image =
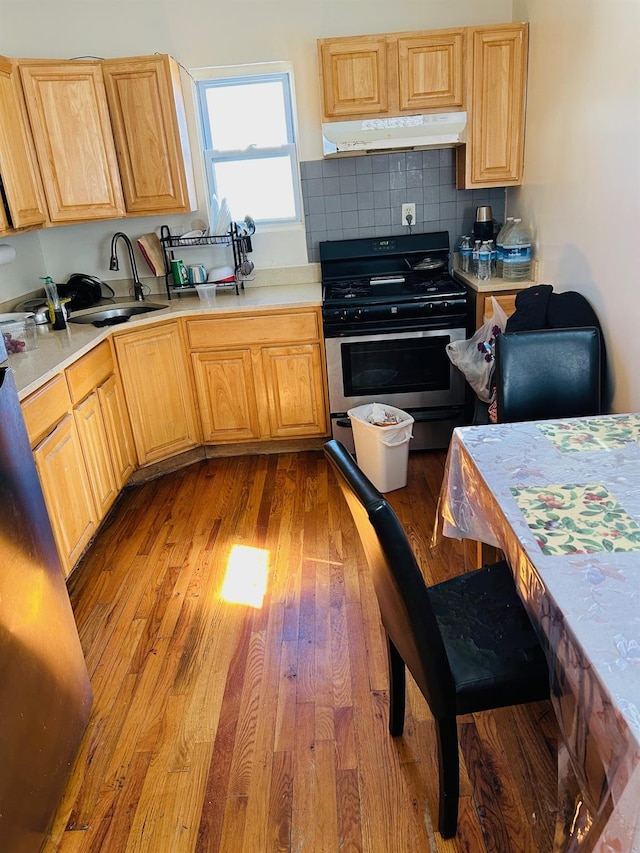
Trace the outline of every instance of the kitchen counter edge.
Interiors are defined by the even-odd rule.
[[[177,297],[169,301],[158,294],[152,294],[146,298],[148,302],[167,304],[166,308],[130,319],[126,324],[101,328],[91,325],[68,323],[65,330],[55,331],[49,326],[38,326],[38,348],[30,351],[10,356],[9,360],[20,401],[36,391],[52,378],[114,333],[153,324],[169,318],[221,315],[240,312],[254,313],[291,308],[320,307],[322,303],[320,283],[304,283],[247,288],[238,294],[223,293],[210,300],[201,300],[196,296]],[[108,304],[130,303],[131,300],[117,300],[109,300]]]
[[[453,269],[453,276],[470,287],[475,291],[480,293],[485,292],[493,292],[523,290],[535,285],[537,282],[529,280],[523,281],[508,281],[502,278],[496,277],[485,280],[479,280],[475,276],[465,273],[459,269]]]

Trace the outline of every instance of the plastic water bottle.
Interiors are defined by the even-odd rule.
[[[475,240],[472,253],[472,274],[477,277],[478,267],[479,254],[482,241],[480,240]]]
[[[515,217],[507,217],[496,238],[496,260],[495,273],[496,277],[503,277],[503,268],[504,246],[505,239],[512,226]]]
[[[473,253],[471,245],[471,238],[468,236],[462,236],[459,248],[460,262],[461,271],[470,275],[472,271],[472,255]]]
[[[480,280],[485,281],[491,279],[491,247],[488,241],[481,242],[481,245],[478,254],[478,261],[476,277]]]
[[[487,240],[490,250],[490,267],[491,277],[496,277],[497,252],[497,248],[494,240]]]
[[[503,246],[503,279],[509,281],[524,281],[530,279],[531,267],[531,239],[528,231],[522,224],[521,219],[516,218],[511,229],[508,233]]]

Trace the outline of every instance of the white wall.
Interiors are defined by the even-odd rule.
[[[0,53],[14,57],[110,57],[169,52],[186,68],[280,60],[293,63],[301,161],[321,158],[320,105],[315,39],[340,35],[436,28],[511,20],[511,0],[397,0],[244,0],[235,3],[221,0],[0,0]],[[127,261],[123,262],[121,274],[108,271],[110,236],[121,229],[133,238],[178,219],[149,217],[61,227],[2,240],[16,247],[19,260],[8,266],[0,266],[0,303],[39,287],[38,275],[50,274],[58,281],[65,281],[72,272],[85,272],[109,280],[128,276]],[[253,258],[258,268],[306,264],[305,232],[301,229],[255,234]],[[198,214],[181,217],[186,225],[205,214],[203,206]]]
[[[640,266],[638,262],[640,213],[640,2],[636,0],[514,0],[514,19],[530,21],[530,42],[524,187],[508,192],[509,214],[516,213],[532,225],[541,261],[540,281],[551,283],[557,291],[578,290],[591,301],[603,325],[610,363],[612,411],[640,411]]]

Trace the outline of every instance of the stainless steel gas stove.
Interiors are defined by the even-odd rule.
[[[446,353],[446,343],[467,337],[468,305],[466,290],[449,275],[449,234],[445,231],[421,234],[320,242],[320,254],[323,290],[323,318],[333,436],[353,450],[350,421],[347,414],[350,408],[374,401],[392,405],[410,413],[415,421],[411,450],[446,448],[454,426],[464,423],[465,384],[461,375],[451,364]]]

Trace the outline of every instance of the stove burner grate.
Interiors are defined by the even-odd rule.
[[[372,290],[369,282],[360,280],[343,280],[345,281],[335,282],[330,285],[330,298],[357,298],[371,295]]]

